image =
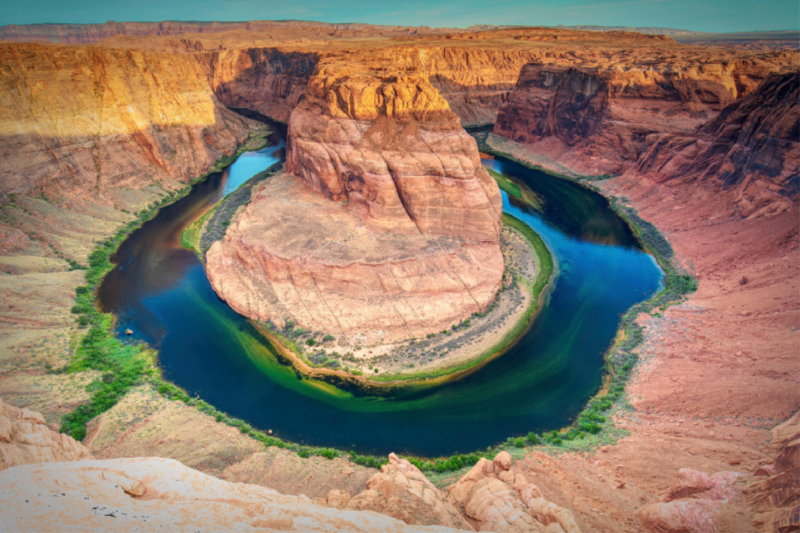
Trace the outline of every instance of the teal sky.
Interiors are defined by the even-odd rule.
[[[360,22],[382,24],[464,27],[475,24],[649,26],[678,28],[697,31],[719,32],[800,29],[800,2],[793,0],[512,0],[489,1],[485,0],[370,1],[358,0],[291,0],[280,2],[261,0],[21,0],[5,2],[0,14],[0,25],[36,23],[96,23],[108,21],[210,20],[225,21],[271,19],[295,19],[334,22]]]

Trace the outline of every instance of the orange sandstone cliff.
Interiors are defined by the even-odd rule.
[[[504,266],[499,243],[501,199],[498,187],[480,164],[475,141],[465,133],[446,102],[424,77],[350,75],[321,67],[310,83],[305,100],[292,112],[289,125],[286,169],[292,174],[272,178],[258,191],[222,241],[214,244],[207,254],[209,278],[218,294],[243,315],[281,325],[290,320],[304,328],[337,334],[364,336],[367,345],[438,331],[487,308],[499,288]]]
[[[0,171],[0,187],[5,194],[44,195],[54,201],[63,201],[66,197],[91,195],[92,199],[112,206],[122,202],[120,188],[140,189],[146,187],[173,189],[204,173],[220,156],[232,154],[237,145],[247,140],[255,124],[223,107],[210,90],[203,72],[197,63],[171,55],[149,52],[25,44],[2,44],[0,48],[0,78],[2,85],[0,105],[0,153],[5,163]]]

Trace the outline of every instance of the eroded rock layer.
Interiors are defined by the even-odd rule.
[[[363,335],[365,345],[405,338],[443,329],[488,306],[499,288],[503,271],[503,259],[497,242],[468,241],[456,238],[413,233],[406,235],[376,231],[363,221],[358,205],[329,200],[310,190],[297,178],[284,174],[270,178],[254,195],[252,201],[230,226],[223,240],[215,243],[207,253],[207,272],[215,291],[240,314],[282,326],[289,320],[304,328],[334,334]]]
[[[670,136],[692,133],[717,116],[723,108],[738,98],[753,92],[761,81],[771,73],[787,69],[797,57],[795,53],[781,52],[743,59],[709,61],[703,59],[677,57],[655,49],[652,54],[664,59],[647,66],[640,57],[629,61],[612,55],[599,64],[589,66],[570,64],[560,60],[535,62],[523,68],[514,91],[500,110],[494,133],[520,143],[532,145],[534,150],[580,174],[594,175],[619,174],[633,167],[648,147],[651,134]]]
[[[203,173],[223,155],[229,155],[247,138],[256,124],[222,107],[210,89],[203,71],[196,62],[184,60],[178,56],[149,52],[25,44],[0,44],[0,156],[4,162],[0,175],[0,188],[7,194],[44,195],[53,201],[68,196],[100,196],[123,187],[138,189],[149,186],[160,188],[164,182],[184,182]]]
[[[401,234],[443,235],[478,241],[498,242],[502,205],[498,187],[481,165],[475,141],[461,128],[458,118],[424,76],[353,74],[352,69],[335,66],[321,67],[309,83],[306,99],[293,111],[289,125],[287,155],[287,170],[325,197],[335,201],[347,200],[362,209],[365,222],[370,228]]]

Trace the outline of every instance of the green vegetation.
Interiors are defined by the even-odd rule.
[[[192,397],[175,385],[161,379],[154,365],[156,353],[143,346],[124,345],[112,333],[113,317],[98,312],[93,303],[95,290],[105,274],[113,268],[109,258],[129,234],[155,215],[161,206],[171,203],[190,191],[187,187],[142,210],[135,219],[123,227],[112,237],[100,243],[90,256],[85,285],[77,288],[75,305],[71,309],[80,325],[89,329],[77,348],[76,356],[63,371],[74,372],[92,369],[102,374],[86,388],[93,393],[90,401],[62,418],[61,430],[79,440],[85,438],[87,422],[116,404],[128,390],[139,384],[149,383],[163,396],[193,407],[259,441],[268,447],[273,446],[294,451],[301,457],[317,456],[326,458],[347,457],[355,464],[377,468],[388,459],[290,443],[253,428],[244,421],[230,417],[203,401]],[[697,280],[672,263],[673,251],[667,240],[653,225],[639,217],[635,210],[612,198],[611,206],[631,227],[642,245],[653,254],[665,273],[664,288],[650,300],[635,305],[623,316],[621,324],[622,336],[607,356],[612,376],[607,385],[607,391],[590,401],[571,427],[539,434],[531,432],[524,436],[517,436],[484,451],[435,459],[407,458],[429,476],[453,472],[473,466],[482,457],[490,459],[503,449],[518,455],[530,446],[540,446],[549,452],[589,450],[615,441],[626,433],[611,424],[612,413],[626,408],[625,385],[637,362],[636,348],[644,341],[643,329],[635,322],[639,313],[650,313],[657,309],[663,310],[697,289]],[[503,223],[524,235],[531,243],[539,260],[535,280],[526,282],[536,303],[540,300],[555,268],[553,258],[542,239],[523,222],[509,215],[503,215]],[[412,376],[370,376],[374,381],[389,381],[397,379],[428,379],[470,368],[508,346],[526,327],[539,304],[527,309],[525,319],[481,359],[453,368]],[[292,341],[310,333],[288,324],[280,333],[270,328],[288,348],[299,355],[303,351]],[[192,234],[187,227],[181,242],[199,252],[200,230],[213,215],[209,212],[197,222]],[[236,197],[217,222],[219,228],[226,227],[239,204]],[[504,178],[503,190],[516,197],[523,196],[519,187]],[[250,179],[245,201],[249,200],[251,188],[272,169]],[[455,330],[470,325],[467,320],[451,328]],[[334,337],[329,334],[323,336],[323,342],[333,341]],[[317,342],[310,336],[305,343],[311,346]]]
[[[490,169],[486,169],[489,173],[494,179],[497,183],[500,189],[504,191],[508,194],[519,199],[523,199],[522,191],[518,185],[509,180],[501,174]]]
[[[93,393],[88,403],[81,405],[74,411],[62,416],[60,432],[69,434],[78,441],[86,436],[86,425],[89,421],[112,407],[133,387],[158,374],[154,366],[157,353],[143,345],[126,345],[115,337],[113,331],[113,316],[99,312],[94,303],[95,291],[106,274],[114,268],[111,258],[126,237],[151,219],[164,207],[187,195],[191,190],[191,184],[179,190],[170,192],[137,213],[136,218],[118,229],[114,235],[98,243],[88,257],[89,268],[70,262],[71,268],[85,269],[85,285],[77,287],[75,303],[71,309],[79,326],[89,328],[77,347],[76,354],[68,365],[57,371],[70,373],[91,370],[102,371],[102,378],[87,385],[87,391]],[[200,178],[190,181],[194,183],[231,164],[245,149],[260,149],[267,142],[265,137],[257,136],[252,138],[232,156],[224,156],[214,164],[213,169]]]
[[[181,243],[184,248],[193,250],[204,263],[205,254],[213,243],[223,238],[238,208],[250,202],[253,188],[259,183],[278,172],[282,169],[283,163],[279,162],[252,177],[228,195],[197,220],[191,223],[181,234]]]
[[[138,217],[121,228],[111,237],[99,243],[89,256],[89,267],[85,274],[86,285],[76,288],[76,301],[70,311],[77,316],[78,326],[90,328],[77,347],[75,358],[62,370],[70,373],[92,369],[103,372],[103,379],[91,383],[86,389],[93,393],[89,402],[62,417],[61,432],[67,433],[77,440],[85,438],[87,422],[114,406],[128,390],[140,383],[143,378],[157,372],[153,367],[157,352],[142,346],[125,345],[113,335],[113,316],[98,312],[94,304],[94,292],[103,278],[113,267],[110,258],[127,236],[156,214],[162,206],[172,202],[188,193],[190,186],[175,193],[171,193],[158,202],[152,204],[138,213]]]

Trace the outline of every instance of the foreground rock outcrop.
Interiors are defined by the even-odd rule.
[[[676,485],[657,502],[648,504],[636,512],[646,530],[655,533],[712,533],[716,531],[729,531],[732,523],[740,519],[734,515],[741,505],[741,487],[735,486],[737,477],[742,475],[734,472],[721,472],[709,476],[704,473],[689,469],[681,469],[678,474]]]
[[[446,533],[454,529],[436,526],[411,526],[397,520],[374,513],[337,510],[317,505],[304,496],[285,496],[264,487],[222,481],[191,469],[173,460],[153,458],[134,458],[99,461],[82,461],[28,465],[5,470],[0,475],[1,508],[0,529],[7,531],[96,531],[111,529],[118,531],[151,531],[157,529],[203,531],[261,531],[290,530],[308,532],[435,532]]]
[[[767,533],[782,533],[800,529],[800,410],[791,419],[772,430],[772,440],[764,451],[774,454],[774,460],[758,469],[755,473],[759,480],[744,489],[745,500],[756,513],[753,523],[761,531]]]
[[[389,463],[381,467],[381,472],[370,478],[366,483],[367,489],[352,498],[341,491],[331,491],[325,502],[327,506],[361,510],[371,510],[403,521],[408,524],[425,525],[440,525],[461,530],[474,531],[472,527],[445,498],[444,494],[431,483],[419,470],[405,459],[400,459],[394,454],[389,454]]]
[[[0,470],[6,469],[23,464],[83,460],[91,459],[92,455],[83,445],[70,437],[48,428],[41,414],[27,409],[22,409],[6,404],[0,398]]]
[[[523,473],[511,471],[512,461],[509,452],[501,452],[491,461],[482,458],[473,468],[456,483],[447,488],[448,495],[447,499],[463,512],[476,526],[478,531],[495,531],[499,533],[517,533],[530,532],[553,533],[580,533],[581,530],[570,511],[544,499],[539,488],[528,482]]]

